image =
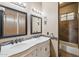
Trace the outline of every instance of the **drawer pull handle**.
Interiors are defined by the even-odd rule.
[[[45,48],[45,51],[47,51],[47,48]]]

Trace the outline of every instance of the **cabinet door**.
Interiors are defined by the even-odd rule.
[[[50,48],[49,41],[48,41],[44,43],[42,50],[43,54],[43,57],[49,57],[50,55]]]
[[[40,43],[37,47],[38,47],[36,51],[37,51],[37,57],[49,57],[50,55],[50,48],[49,41],[45,41],[47,42]]]
[[[42,47],[43,49],[42,45],[38,45],[37,47],[38,47],[36,50],[37,53],[36,54],[37,57],[42,57],[43,56],[43,52],[42,49],[43,51]]]
[[[30,48],[29,49],[24,51],[11,56],[9,57],[35,57],[36,55],[36,46],[34,46]]]
[[[24,54],[24,57],[36,57],[36,49],[31,49],[33,50],[29,50],[29,52],[25,52],[29,54]]]

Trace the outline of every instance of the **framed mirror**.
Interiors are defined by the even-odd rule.
[[[0,34],[0,38],[4,38],[13,37],[20,36],[27,35],[27,13],[13,9],[6,7],[4,7],[5,9],[6,10],[1,13],[0,14],[1,19],[0,20],[1,21],[0,28],[1,26],[0,31],[1,31]],[[0,12],[1,12],[1,11],[0,10]]]
[[[37,16],[31,15],[31,34],[35,34],[42,33],[42,18]]]

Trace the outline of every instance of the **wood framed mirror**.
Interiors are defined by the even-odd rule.
[[[3,7],[5,8],[5,12],[4,10],[1,17],[3,18],[0,19],[2,22],[2,24],[0,24],[1,28],[0,29],[2,29],[0,36],[0,38],[14,37],[18,36],[27,35],[27,13],[13,9],[7,7]]]
[[[31,15],[31,34],[35,34],[42,33],[42,18],[34,15]]]

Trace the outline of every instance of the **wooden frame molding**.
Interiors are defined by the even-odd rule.
[[[31,34],[37,34],[42,33],[42,18],[34,15],[31,15],[31,27],[30,25],[31,29]],[[39,31],[37,32],[33,32],[33,28],[32,24],[33,26],[33,21],[32,17],[34,17],[40,19],[41,23],[40,24],[41,28],[40,26],[40,33]]]
[[[27,13],[22,11],[17,10],[7,7],[1,5],[1,7],[2,7],[15,11],[20,13],[25,14],[25,34],[20,34],[16,35],[18,34],[9,36],[3,36],[3,27],[4,23],[3,22],[4,16],[3,15],[5,14],[2,14],[2,18],[0,20],[2,21],[2,25],[0,25],[1,29],[0,27],[0,39],[7,38],[9,38],[14,37],[27,35]],[[1,10],[0,9],[0,11],[1,11]],[[3,13],[4,13],[4,12],[3,11]]]

